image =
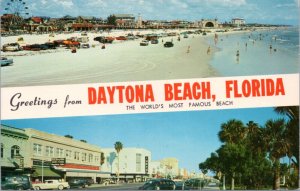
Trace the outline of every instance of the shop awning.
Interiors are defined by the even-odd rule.
[[[34,169],[35,171],[32,176],[35,177],[43,176],[52,177],[61,177],[61,175],[53,170],[49,167],[35,167]]]

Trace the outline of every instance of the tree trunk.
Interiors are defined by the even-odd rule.
[[[117,183],[119,183],[119,169],[120,165],[119,160],[119,152],[118,155],[118,163],[117,176]]]
[[[274,164],[274,175],[273,186],[273,190],[279,190],[280,188],[280,164],[279,159],[276,159],[275,163]]]
[[[231,183],[231,190],[234,190],[235,188],[234,189],[235,185],[235,173],[232,174]]]

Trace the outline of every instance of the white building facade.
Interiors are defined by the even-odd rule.
[[[105,157],[105,161],[103,165],[102,166],[102,171],[107,172],[109,172],[112,176],[117,177],[118,173],[120,178],[118,179],[128,181],[126,180],[140,181],[144,180],[148,178],[150,173],[151,153],[150,151],[142,148],[123,148],[119,153],[119,154],[116,152],[114,148],[106,148],[102,149],[102,153],[103,152]]]

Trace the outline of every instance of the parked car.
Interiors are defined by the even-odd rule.
[[[185,38],[188,38],[188,35],[186,34],[185,33],[183,37]]]
[[[150,41],[144,40],[140,42],[140,46],[148,46],[149,42]]]
[[[5,57],[1,57],[1,66],[7,66],[13,64],[13,59],[8,59]]]
[[[185,181],[183,186],[183,190],[200,190],[204,187],[205,181],[203,179],[195,178],[191,178],[193,179],[189,179]]]
[[[139,190],[175,190],[176,187],[175,182],[169,179],[150,179],[152,180],[148,180],[143,186],[139,187]]]
[[[97,41],[101,43],[111,43],[115,40],[113,39],[115,38],[111,37],[97,36],[99,37],[95,37],[94,40],[95,41]]]
[[[158,44],[160,42],[156,39],[152,39],[154,40],[151,40],[151,44]]]
[[[22,50],[21,46],[17,43],[7,43],[9,44],[4,44],[2,49],[4,52],[7,51],[18,51]]]
[[[173,42],[167,41],[169,42],[165,42],[164,47],[173,47],[174,46]]]
[[[33,183],[32,186],[34,190],[52,190],[50,189],[58,190],[69,189],[70,187],[69,183],[67,182],[56,180],[48,180],[44,181],[44,183]]]
[[[79,178],[77,179],[72,179],[68,181],[68,182],[70,186],[70,188],[84,188],[92,184],[90,183],[89,183],[87,179]]]
[[[6,176],[1,178],[1,190],[27,190],[32,189],[32,185],[29,177],[27,176]]]
[[[124,36],[120,36],[116,37],[116,40],[126,40],[128,39]]]
[[[81,48],[90,48],[90,45],[87,43],[82,43],[81,46]]]

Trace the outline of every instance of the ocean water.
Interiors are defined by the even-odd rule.
[[[282,29],[261,31],[247,32],[236,34],[232,34],[226,35],[226,33],[219,35],[217,45],[214,41],[214,37],[207,37],[208,42],[211,46],[215,46],[218,51],[213,56],[211,64],[221,76],[233,76],[256,75],[281,74],[299,73],[299,28],[286,28]],[[236,55],[238,50],[239,56]]]

